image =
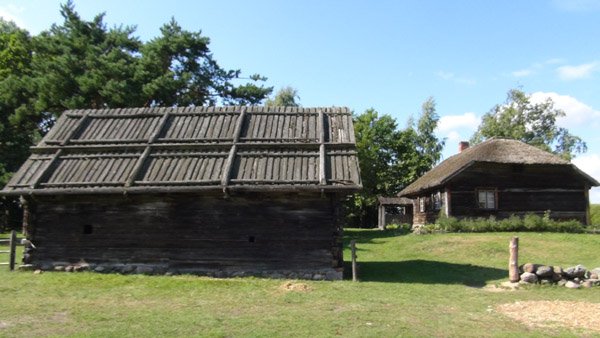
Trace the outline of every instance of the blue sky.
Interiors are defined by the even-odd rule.
[[[496,104],[504,102],[508,89],[521,88],[538,101],[550,96],[568,115],[558,122],[588,142],[588,153],[578,156],[573,162],[600,181],[600,0],[464,1],[348,1],[230,1],[224,0],[202,3],[198,1],[75,1],[76,9],[86,20],[101,12],[106,12],[105,21],[110,25],[137,25],[136,35],[144,41],[157,36],[161,25],[174,17],[186,30],[199,31],[211,38],[211,49],[217,61],[225,68],[238,68],[248,75],[257,73],[269,77],[268,84],[278,89],[289,84],[298,90],[303,106],[347,106],[359,113],[371,107],[382,113],[393,115],[403,127],[409,116],[418,114],[423,101],[433,95],[441,121],[438,135],[448,138],[444,157],[455,154],[458,141],[468,139],[476,128],[482,115]],[[11,20],[35,34],[62,20],[59,13],[60,1],[40,0],[0,0],[0,16]],[[600,204],[600,189],[596,188],[591,193],[592,202]]]

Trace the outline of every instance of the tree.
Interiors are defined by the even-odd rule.
[[[361,192],[354,194],[346,205],[346,209],[349,223],[354,226],[369,227],[376,223],[377,211],[376,212],[377,195],[394,196],[410,183],[432,168],[435,163],[439,160],[444,142],[437,139],[434,134],[439,119],[435,111],[435,102],[431,97],[423,105],[423,109],[416,128],[411,121],[405,129],[399,130],[395,119],[388,115],[380,116],[375,110],[370,109],[354,118],[354,125],[357,149],[361,173],[363,188]]]
[[[432,168],[440,160],[442,151],[445,144],[445,139],[439,140],[434,133],[439,121],[439,116],[436,111],[436,104],[433,97],[429,97],[422,105],[422,111],[419,119],[417,123],[416,136],[416,147],[419,155],[418,160],[419,164],[415,166],[415,179],[421,176]]]
[[[294,88],[290,86],[287,86],[280,89],[277,93],[273,99],[267,99],[265,103],[266,106],[287,106],[296,107],[301,106],[296,101],[296,99],[301,99],[298,95],[298,91]]]
[[[257,74],[244,79],[240,70],[228,70],[221,67],[214,58],[209,48],[210,39],[199,32],[186,31],[173,19],[162,27],[160,36],[144,43],[134,36],[135,28],[128,26],[107,27],[103,21],[104,14],[97,15],[90,21],[83,20],[76,11],[71,0],[59,8],[64,21],[61,25],[55,24],[46,31],[32,37],[13,23],[0,20],[0,185],[4,186],[10,177],[29,155],[29,147],[37,142],[49,129],[64,110],[73,109],[145,106],[186,106],[216,104],[231,104],[246,105],[259,104],[271,94],[273,88],[262,85],[266,78]]]
[[[580,137],[572,135],[567,129],[556,125],[557,119],[566,115],[564,111],[554,108],[554,104],[551,98],[541,103],[531,103],[529,95],[518,89],[510,89],[504,104],[494,106],[490,111],[483,116],[481,124],[471,139],[472,143],[476,144],[492,137],[499,137],[519,140],[547,151],[552,152],[568,160],[572,159],[576,153],[582,153],[588,150],[586,144]]]

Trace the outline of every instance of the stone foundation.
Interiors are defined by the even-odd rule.
[[[222,278],[247,277],[252,276],[279,279],[327,280],[343,280],[343,273],[342,269],[331,269],[315,271],[301,270],[270,270],[266,271],[250,270],[245,271],[235,270],[221,270],[217,271],[211,270],[205,270],[190,268],[175,269],[166,264],[136,264],[106,263],[96,264],[83,262],[74,264],[66,262],[42,262],[35,264],[28,264],[20,267],[21,270],[60,271],[62,272],[77,272],[90,271],[98,273],[139,274],[150,275],[175,275],[186,274]]]

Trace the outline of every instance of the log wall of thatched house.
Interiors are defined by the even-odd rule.
[[[345,196],[361,188],[351,113],[344,108],[207,107],[161,108],[78,110],[64,112],[52,129],[37,146],[33,147],[31,156],[3,190],[1,194],[21,196],[25,208],[24,229],[26,236],[36,247],[27,249],[23,262],[50,269],[88,264],[100,271],[141,272],[151,273],[184,272],[224,276],[259,275],[341,279],[343,266],[340,203]]]
[[[548,214],[551,218],[561,220],[576,220],[589,225],[589,189],[600,184],[594,179],[569,162],[553,154],[515,140],[494,138],[475,146],[467,147],[459,153],[447,159],[405,188],[399,195],[414,199],[413,225],[433,224],[440,214],[460,218],[495,217],[499,219],[507,218],[512,215],[523,216],[529,213],[541,215]]]

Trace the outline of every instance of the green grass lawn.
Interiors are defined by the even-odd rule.
[[[508,242],[513,233],[479,234],[398,235],[393,231],[346,230],[346,243],[356,238],[361,282],[293,281],[306,284],[308,291],[289,291],[281,286],[288,281],[252,278],[218,279],[190,276],[150,276],[85,273],[53,273],[9,272],[5,269],[0,270],[0,294],[2,298],[0,309],[0,336],[181,336],[434,336],[575,336],[586,332],[552,328],[530,328],[498,313],[494,308],[500,304],[531,300],[561,300],[600,303],[600,288],[573,290],[552,286],[524,288],[516,291],[490,292],[480,286],[500,283],[507,278]],[[520,233],[520,260],[567,266],[581,263],[590,268],[599,267],[600,235],[580,234]],[[346,249],[345,257],[351,257]]]

